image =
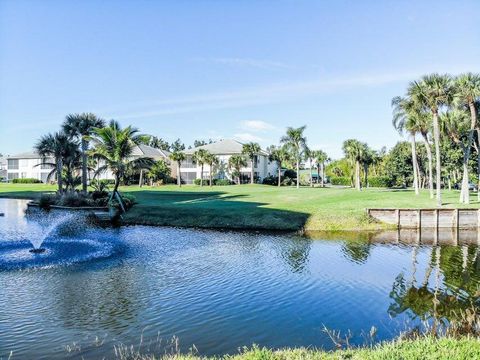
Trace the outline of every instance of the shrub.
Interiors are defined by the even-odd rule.
[[[213,181],[213,185],[220,186],[225,186],[234,184],[231,181],[227,179],[214,179]]]
[[[56,202],[56,195],[50,194],[42,194],[39,199],[38,203],[40,208],[44,210],[50,210],[51,206],[55,204]]]
[[[68,192],[61,195],[57,200],[57,205],[63,206],[74,207],[84,207],[95,206],[95,202],[88,194],[84,194],[79,192]]]
[[[94,201],[104,198],[108,198],[109,194],[107,191],[102,191],[96,190],[92,192],[91,191],[91,196]]]
[[[386,176],[382,176],[374,177],[373,176],[368,178],[368,183],[369,187],[391,187],[394,185],[393,184],[390,178]]]
[[[262,182],[262,184],[269,185],[278,185],[278,177],[271,175],[269,176],[264,178]]]
[[[12,183],[19,184],[33,184],[42,183],[42,181],[38,179],[34,178],[18,178],[12,180]]]
[[[126,195],[121,195],[121,196],[125,210],[127,211],[131,208],[136,204],[136,198],[134,197],[136,196],[124,194]],[[111,203],[112,206],[118,209],[121,209],[121,207],[116,198],[114,198]]]
[[[347,186],[351,186],[351,179],[348,177],[338,177],[332,176],[330,179],[330,183],[333,185],[340,185]]]
[[[200,185],[201,183],[200,179],[198,178],[194,180],[194,184],[196,185]],[[207,185],[208,187],[209,183],[209,179],[204,179],[203,181],[203,185]]]
[[[285,170],[283,177],[285,178],[296,179],[297,175],[296,171],[290,169],[286,169],[288,170]]]
[[[290,178],[291,177],[287,177],[283,179],[281,183],[281,186],[291,186],[295,184],[295,183],[294,179]]]

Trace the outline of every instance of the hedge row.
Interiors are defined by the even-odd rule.
[[[392,181],[389,177],[383,176],[373,176],[368,178],[368,183],[369,187],[392,187],[393,185]],[[352,180],[348,177],[330,177],[330,181],[332,185],[352,186]],[[362,179],[362,184],[364,187],[364,179]]]
[[[42,183],[42,181],[38,179],[34,178],[17,178],[12,180],[12,183],[19,184],[31,184]]]

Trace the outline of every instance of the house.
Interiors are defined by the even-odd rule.
[[[6,157],[1,157],[0,155],[0,181],[1,181],[7,178],[7,161]]]
[[[242,155],[243,144],[233,139],[225,139],[216,142],[191,149],[185,151],[186,156],[186,160],[181,163],[181,181],[187,184],[192,184],[195,179],[200,179],[201,175],[201,166],[193,161],[193,156],[194,152],[200,149],[204,149],[218,157],[219,164],[214,166],[212,176],[216,179],[222,179],[235,180],[232,174],[232,170],[228,168],[228,161],[232,155]],[[262,150],[255,156],[254,163],[254,177],[257,182],[261,182],[265,177],[276,174],[277,168],[277,162],[269,162],[269,157],[266,151]],[[251,170],[251,165],[250,160],[247,160],[247,167],[242,168],[240,172],[240,182],[245,183],[250,182]],[[209,164],[204,164],[204,179],[209,179],[211,170]]]
[[[8,181],[19,178],[34,178],[40,180],[45,184],[47,181],[48,175],[52,170],[52,166],[44,164],[47,163],[54,163],[54,159],[45,159],[35,152],[27,152],[7,157],[6,178],[7,176]],[[152,158],[156,161],[163,159],[169,164],[172,170],[171,176],[176,177],[176,168],[169,158],[170,153],[164,150],[158,149],[145,145],[136,145],[133,152],[133,158],[144,157],[148,157]],[[98,175],[97,179],[114,179],[113,174],[108,170]],[[98,168],[101,166],[101,162],[96,167]],[[93,173],[89,175],[93,178]],[[54,181],[53,177],[50,181]]]

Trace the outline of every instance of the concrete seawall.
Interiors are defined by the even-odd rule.
[[[422,209],[394,209],[377,208],[373,209],[365,209],[368,215],[377,220],[384,223],[394,225],[400,229],[444,228],[459,229],[475,229],[480,228],[480,209],[445,209],[447,208],[439,209],[426,208]]]

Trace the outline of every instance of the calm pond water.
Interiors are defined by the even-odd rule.
[[[322,328],[353,333],[352,343],[361,344],[373,325],[377,330],[376,340],[390,339],[434,315],[447,318],[456,310],[477,305],[480,276],[477,233],[444,233],[436,235],[409,233],[387,233],[371,235],[347,234],[315,234],[305,237],[290,235],[242,233],[134,226],[117,229],[93,229],[77,217],[24,216],[25,201],[0,199],[0,211],[6,214],[0,218],[0,358],[7,358],[11,350],[15,359],[95,358],[112,357],[114,344],[139,344],[142,336],[145,351],[154,347],[159,351],[169,351],[162,347],[174,336],[178,337],[181,351],[186,351],[194,345],[199,353],[208,355],[238,352],[239,347],[255,344],[271,347],[315,346],[330,349],[334,346]],[[45,254],[33,254],[28,251],[32,246],[29,241],[44,238]]]

